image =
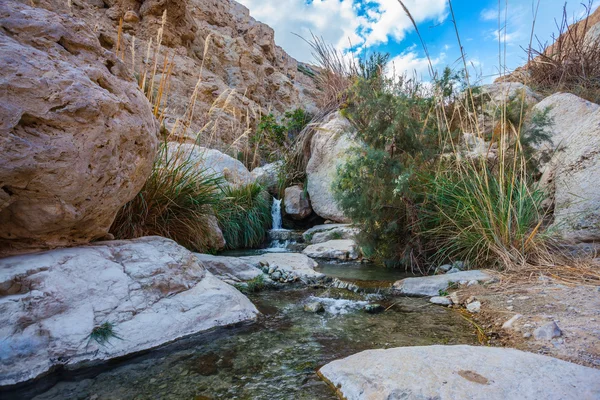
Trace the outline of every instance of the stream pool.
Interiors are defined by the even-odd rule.
[[[438,344],[477,344],[477,338],[471,326],[457,313],[449,309],[432,305],[423,299],[405,298],[387,298],[377,294],[357,294],[344,290],[328,288],[289,288],[278,290],[269,290],[251,295],[251,299],[263,314],[256,323],[218,329],[193,336],[144,354],[77,371],[58,371],[17,392],[5,393],[2,397],[8,399],[126,399],[312,399],[336,399],[333,391],[317,377],[316,370],[325,363],[366,349]],[[360,264],[352,266],[351,277],[363,279],[371,277],[379,281],[385,276],[372,275],[360,270]],[[321,313],[311,313],[304,310],[304,303],[320,301],[326,310]],[[381,304],[388,311],[372,314],[363,311],[363,306],[373,303]],[[325,272],[343,268],[343,264],[322,267]]]

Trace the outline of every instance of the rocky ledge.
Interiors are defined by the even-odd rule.
[[[490,281],[494,277],[483,271],[475,270],[452,273],[441,275],[427,276],[403,279],[394,283],[393,290],[396,294],[400,294],[410,296],[438,296],[441,292],[445,291],[453,284],[465,284]]]
[[[330,363],[319,369],[319,375],[334,387],[340,397],[348,400],[421,399],[453,400],[458,399],[482,400],[509,399],[532,400],[579,400],[600,398],[600,370],[593,369],[553,358],[512,349],[468,346],[432,346],[369,350]]]
[[[192,253],[168,239],[157,237],[147,237],[134,240],[104,242],[87,246],[5,258],[0,261],[0,386],[17,384],[34,378],[57,366],[68,366],[87,361],[101,361],[153,348],[185,336],[216,327],[255,319],[259,312],[250,301],[233,287],[214,277]]]

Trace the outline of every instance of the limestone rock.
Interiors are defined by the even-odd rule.
[[[366,351],[326,364],[318,372],[335,388],[341,397],[350,400],[384,399],[495,400],[513,399],[526,400],[567,400],[596,399],[600,397],[600,370],[586,367],[553,358],[512,349],[477,346],[437,346],[407,347]]]
[[[252,264],[241,260],[235,257],[219,256],[195,253],[197,258],[206,268],[209,271],[218,278],[228,283],[235,283],[248,281],[253,279],[262,274],[261,270],[257,268]]]
[[[552,138],[552,144],[548,150],[553,151],[558,150],[545,168],[541,181],[547,191],[554,210],[554,223],[551,227],[565,239],[575,242],[592,242],[600,239],[600,170],[600,106],[570,94],[558,93],[547,98],[534,107],[540,111],[550,107],[549,115],[555,124],[548,128]]]
[[[135,43],[135,55],[138,73],[142,67],[150,39],[155,45],[158,30],[161,25],[164,11],[167,11],[155,87],[157,87],[163,70],[163,57],[168,53],[173,62],[169,80],[167,113],[165,123],[166,127],[173,127],[176,120],[186,114],[192,93],[196,93],[191,125],[184,127],[180,120],[174,133],[177,138],[206,147],[223,149],[232,156],[249,142],[243,133],[260,119],[260,110],[270,110],[276,117],[296,108],[302,108],[315,113],[315,94],[317,90],[313,77],[298,72],[299,63],[274,42],[274,29],[255,20],[246,7],[233,0],[146,0],[142,1],[122,0],[93,0],[79,1],[69,9],[67,0],[35,0],[36,6],[57,12],[74,15],[94,30],[105,48],[114,52],[118,42],[117,37],[119,20],[124,17],[129,21],[124,24],[120,41],[121,49],[125,49],[128,63],[131,59],[131,45]],[[140,22],[133,22],[130,11],[137,13]]]
[[[220,176],[232,185],[245,185],[253,182],[254,180],[247,168],[239,161],[215,149],[211,149],[195,145],[194,144],[170,142],[168,145],[168,157],[176,162],[181,162],[178,160],[191,160],[195,165],[197,169],[205,171],[207,175]]]
[[[483,271],[477,270],[472,270],[468,271],[464,271],[451,274],[437,275],[420,277],[408,278],[395,282],[392,289],[399,294],[411,296],[438,296],[441,291],[445,291],[451,283],[466,283],[472,280],[481,281],[486,281],[492,279],[490,275]]]
[[[261,167],[255,168],[250,172],[254,180],[272,194],[276,194],[278,190],[279,182],[279,172],[283,165],[283,161],[278,161],[273,163],[267,164]]]
[[[431,298],[430,299],[430,303],[438,305],[448,306],[453,304],[452,300],[449,298],[445,296],[444,297],[440,296],[435,296]]]
[[[85,243],[105,236],[119,209],[139,192],[151,170],[157,147],[158,124],[152,115],[151,108],[124,64],[113,54],[102,47],[91,29],[66,14],[59,14],[10,1],[0,3],[0,63],[3,67],[0,71],[0,224],[0,254]]]
[[[293,186],[285,189],[284,202],[286,214],[296,220],[301,220],[309,216],[312,212],[310,201],[302,186],[298,185]]]
[[[312,258],[331,259],[335,259],[344,261],[351,260],[355,260],[359,258],[359,254],[358,247],[354,241],[355,240],[332,240],[321,243],[308,245],[303,251],[304,254]]]
[[[519,101],[523,98],[528,106],[532,106],[536,104],[540,101],[540,95],[524,84],[517,82],[499,82],[491,84],[480,86],[481,93],[490,97],[491,105],[495,107],[499,107],[511,100],[515,99]]]
[[[551,340],[562,335],[562,332],[556,323],[553,321],[542,326],[534,330],[533,334],[536,339],[541,340]]]
[[[523,317],[521,314],[516,314],[511,318],[502,324],[502,329],[508,330],[511,330],[513,327],[514,323],[518,320]]]
[[[267,265],[274,270],[281,270],[289,273],[293,273],[305,282],[321,280],[326,276],[314,270],[318,265],[315,261],[305,255],[298,253],[266,253],[266,254],[255,256],[240,257],[240,260],[247,262],[260,268],[262,264]]]
[[[472,313],[479,313],[481,309],[481,302],[477,301],[474,301],[466,305],[467,310]]]
[[[0,259],[0,288],[12,287],[9,292],[0,289],[0,359],[0,386],[13,384],[31,379],[60,364],[73,366],[81,362],[106,360],[153,348],[185,336],[215,327],[255,319],[258,312],[252,303],[234,288],[222,282],[207,271],[192,253],[168,239],[157,237],[148,237],[127,241],[102,242],[92,245]],[[106,346],[89,339],[92,330],[106,323],[113,324],[114,333],[121,339],[112,337]]]
[[[328,121],[318,128],[311,142],[311,156],[307,165],[306,170],[308,181],[308,191],[314,212],[323,218],[338,222],[350,222],[337,205],[333,195],[332,186],[337,174],[337,168],[347,159],[349,149],[358,144],[348,135],[352,128],[349,122],[338,113],[330,115]]]
[[[304,232],[303,235],[304,240],[308,243],[315,244],[322,243],[330,240],[345,239],[353,239],[359,233],[359,229],[349,224],[326,224],[324,225],[318,225],[311,228]]]

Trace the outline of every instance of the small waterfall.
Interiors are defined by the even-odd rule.
[[[271,211],[272,217],[272,229],[275,230],[281,230],[282,228],[281,204],[281,199],[277,199],[275,198],[274,197]]]

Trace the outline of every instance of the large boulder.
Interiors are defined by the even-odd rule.
[[[349,218],[345,216],[336,203],[332,189],[332,185],[337,175],[337,168],[345,163],[350,149],[358,145],[351,137],[350,133],[352,129],[350,122],[338,113],[333,113],[325,123],[318,128],[311,142],[311,156],[306,168],[308,183],[307,188],[314,212],[323,218],[337,222],[350,222]]]
[[[285,213],[295,220],[301,220],[312,214],[312,210],[310,201],[305,191],[301,185],[295,185],[285,189],[284,196],[284,205]]]
[[[337,392],[341,398],[352,400],[382,399],[493,400],[515,399],[524,400],[579,400],[600,398],[600,370],[582,366],[545,356],[520,351],[516,349],[467,346],[437,346],[408,347],[365,351],[340,360],[333,361],[320,369],[319,373]]]
[[[257,167],[251,171],[251,175],[256,182],[264,187],[270,194],[276,195],[279,188],[279,175],[281,170],[283,166],[283,161],[278,161],[273,163],[267,164],[261,167]]]
[[[355,260],[359,258],[359,254],[358,247],[354,241],[350,239],[344,240],[332,240],[316,244],[312,244],[306,247],[303,251],[304,254],[312,258],[329,259],[334,259],[344,261]]]
[[[262,271],[251,263],[239,259],[235,257],[217,256],[206,254],[202,254],[196,253],[197,259],[213,274],[220,279],[230,284],[249,281],[262,275]]]
[[[0,254],[83,243],[106,236],[118,210],[138,193],[150,173],[158,145],[158,126],[148,102],[124,64],[112,53],[103,48],[92,30],[66,14],[59,14],[9,1],[0,4],[0,145]]]
[[[192,144],[184,143],[171,142],[167,144],[167,156],[174,162],[180,163],[183,162],[190,162],[194,164],[195,168],[206,172],[207,175],[222,177],[224,180],[233,185],[245,185],[254,182],[254,179],[243,163],[215,149],[211,149]]]
[[[489,107],[498,108],[510,101],[515,100],[519,101],[524,100],[528,106],[532,106],[536,104],[540,101],[541,97],[540,95],[524,84],[517,82],[498,82],[490,84],[479,86],[480,93],[486,95],[490,101],[487,106]]]
[[[192,253],[168,239],[157,237],[147,237],[129,241],[100,242],[94,245],[5,258],[0,260],[0,379],[0,385],[10,385],[34,378],[57,366],[64,365],[71,367],[80,362],[106,360],[153,348],[182,337],[215,327],[255,319],[259,312],[248,299],[234,288],[221,281],[208,272]],[[103,338],[109,343],[101,343]]]
[[[452,273],[441,275],[426,276],[420,277],[406,278],[398,281],[393,284],[393,290],[398,294],[409,296],[438,296],[440,292],[447,290],[450,285],[454,283],[467,283],[471,281],[487,281],[493,279],[486,271],[475,270]]]
[[[600,106],[571,94],[559,93],[547,98],[534,107],[540,111],[550,108],[549,115],[554,124],[548,128],[552,141],[542,151],[548,150],[555,151],[551,160],[545,167],[541,181],[543,186],[547,191],[554,210],[554,223],[552,228],[565,239],[577,242],[589,242],[600,241],[600,169]]]

